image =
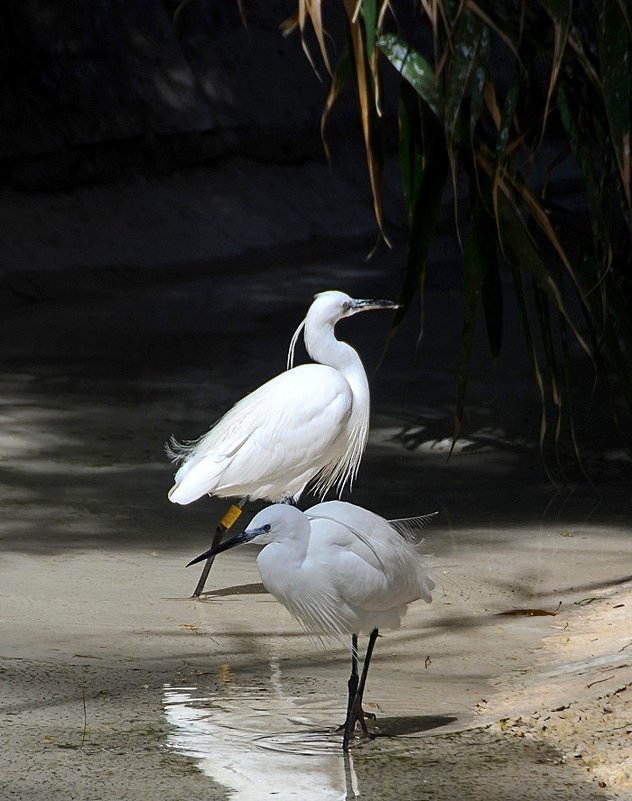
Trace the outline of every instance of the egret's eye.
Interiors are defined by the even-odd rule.
[[[351,307],[351,303],[347,301],[345,301],[344,303],[343,301],[342,308],[344,312],[348,311]]]
[[[262,527],[263,531],[268,532],[271,530],[271,525],[269,524],[264,524]]]

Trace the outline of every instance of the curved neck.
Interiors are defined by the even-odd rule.
[[[307,352],[314,361],[331,367],[337,370],[349,379],[354,373],[360,371],[366,382],[366,377],[362,363],[356,351],[348,343],[341,341],[336,338],[333,324],[320,322],[313,324],[308,315],[305,323],[304,336],[304,341]]]
[[[334,323],[330,321],[313,319],[308,311],[304,328],[304,341],[307,352],[314,361],[332,368],[337,371],[350,387],[353,400],[349,419],[346,424],[345,435],[347,439],[343,456],[339,463],[333,467],[321,488],[325,487],[323,494],[338,481],[338,494],[346,482],[352,482],[367,443],[370,412],[370,393],[367,377],[361,359],[355,350],[349,345],[336,339],[334,331]]]
[[[332,367],[342,374],[351,387],[355,401],[354,405],[356,413],[361,414],[361,409],[368,418],[370,393],[367,377],[361,360],[357,352],[348,343],[338,340],[335,335],[333,323],[314,320],[308,314],[305,320],[304,341],[307,352],[314,361]]]

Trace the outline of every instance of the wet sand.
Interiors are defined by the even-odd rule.
[[[83,263],[69,263],[76,226],[68,233],[55,216],[58,241],[34,236],[35,200],[14,220],[15,256],[0,293],[4,363],[1,381],[0,660],[0,783],[2,799],[224,799],[302,798],[507,799],[530,797],[584,799],[632,797],[632,772],[626,750],[630,734],[632,545],[628,523],[631,502],[625,457],[609,442],[589,441],[589,453],[603,481],[556,492],[543,475],[533,440],[535,412],[526,394],[529,378],[517,359],[508,357],[491,403],[482,378],[490,366],[478,359],[464,443],[446,460],[459,313],[450,287],[434,287],[421,354],[415,363],[416,323],[411,318],[374,377],[372,437],[352,499],[390,518],[438,510],[420,548],[437,584],[434,603],[412,605],[402,629],[379,639],[366,693],[377,715],[376,740],[356,745],[345,761],[334,728],[343,719],[349,656],[344,646],[313,642],[260,585],[252,547],[218,557],[202,602],[189,599],[197,575],[183,566],[205,546],[225,503],[211,500],[176,509],[165,498],[173,473],[161,450],[167,436],[196,437],[235,399],[283,367],[288,340],[313,292],[334,286],[359,295],[396,296],[401,250],[364,262],[370,229],[359,224],[352,241],[325,224],[322,240],[313,241],[314,218],[296,235],[307,243],[280,248],[265,241],[265,213],[245,246],[210,261],[179,261],[177,245],[202,224],[190,216],[192,194],[199,203],[199,175],[193,192],[164,185],[179,224],[170,241],[144,206],[145,238],[165,237],[161,263],[134,263],[133,252],[112,253],[117,227],[115,202],[91,247],[82,238]],[[338,332],[358,348],[370,373],[378,363],[389,320],[345,322]],[[87,199],[65,196],[63,212],[76,222]]]

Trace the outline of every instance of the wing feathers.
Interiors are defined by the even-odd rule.
[[[307,483],[320,473],[317,485],[329,485],[338,478],[340,460],[345,458],[344,444],[338,447],[337,442],[346,443],[347,435],[346,428],[351,415],[353,396],[349,383],[335,370],[323,365],[302,365],[274,378],[237,403],[204,435],[196,441],[179,443],[172,438],[167,446],[167,452],[175,462],[181,464],[170,497],[174,502],[188,503],[207,493],[246,496],[276,500],[300,494]],[[328,457],[334,459],[323,468],[323,460]],[[203,481],[206,470],[208,481]]]

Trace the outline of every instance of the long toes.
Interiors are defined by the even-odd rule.
[[[367,720],[375,720],[377,719],[375,714],[371,712],[366,712],[360,709],[361,715],[355,714],[354,715],[353,725],[351,731],[357,733],[359,729],[363,735],[372,740],[375,736],[369,732],[365,722]],[[336,728],[335,733],[338,734],[344,734],[346,725],[346,722]]]

